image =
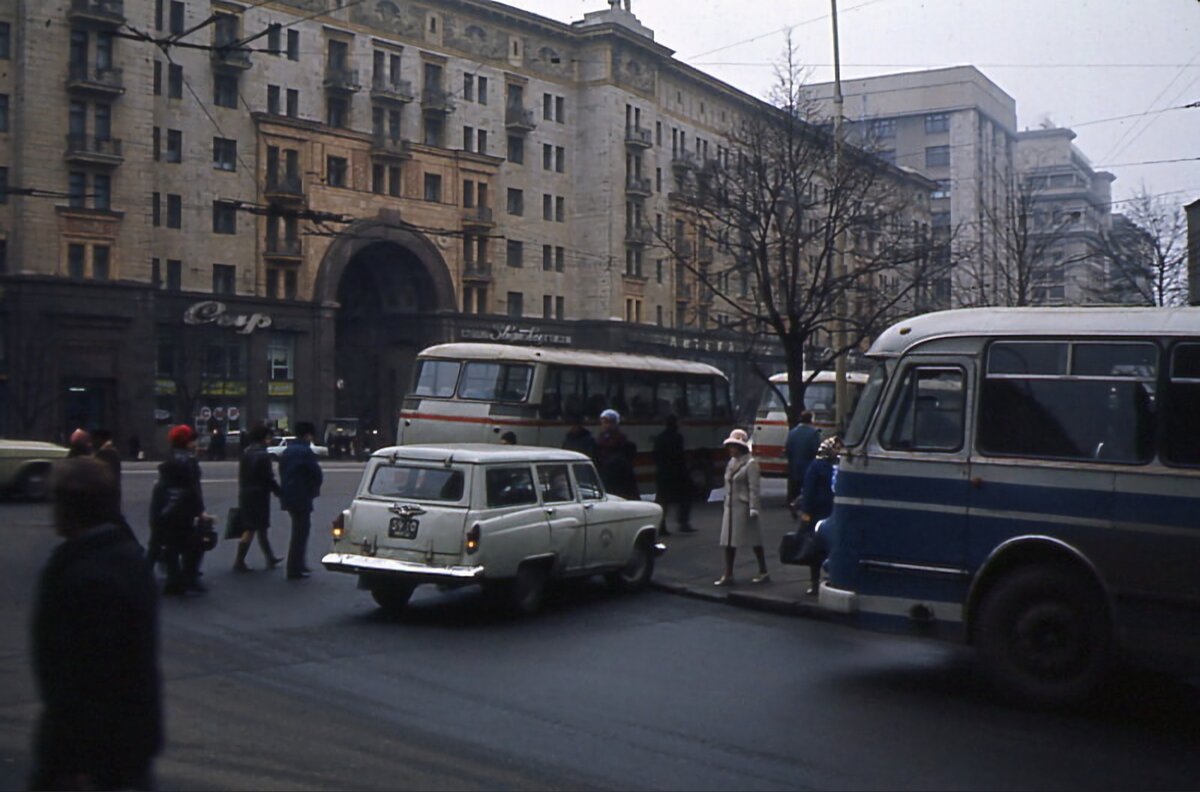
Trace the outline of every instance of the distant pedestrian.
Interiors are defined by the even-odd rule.
[[[562,445],[563,449],[575,451],[586,455],[595,461],[597,452],[596,440],[590,431],[584,426],[582,416],[573,413],[569,418],[570,427],[565,435]]]
[[[208,457],[209,461],[224,461],[226,458],[226,436],[224,431],[219,422],[214,419],[209,423],[209,434]]]
[[[839,461],[842,448],[839,438],[831,436],[821,443],[815,459],[807,468],[805,479],[799,502],[801,531],[810,531],[815,530],[817,523],[831,515],[834,502],[833,480],[835,468]],[[806,593],[811,596],[818,595],[824,556],[809,563],[810,575],[810,586]]]
[[[65,540],[54,550],[40,576],[32,620],[32,657],[38,693],[43,705],[34,736],[31,789],[152,789],[153,760],[163,745],[157,599],[152,575],[144,563],[140,546],[116,525],[116,482],[109,468],[96,459],[74,458],[57,464],[52,480],[55,531]]]
[[[515,433],[511,431],[507,431],[500,435],[500,444],[505,445],[517,445],[517,437]]]
[[[98,429],[92,433],[92,441],[95,447],[93,457],[107,465],[112,472],[116,482],[118,505],[121,501],[121,481],[122,461],[121,456],[114,443],[112,433],[106,429]]]
[[[631,500],[640,499],[634,466],[636,447],[620,429],[620,415],[616,410],[606,409],[600,415],[601,431],[596,441],[597,451],[597,463],[602,482],[608,492]]]
[[[311,527],[311,516],[314,499],[319,496],[323,478],[322,470],[311,445],[316,433],[315,426],[307,422],[299,422],[296,427],[297,439],[289,443],[280,456],[280,482],[282,507],[288,512],[291,519],[291,536],[287,558],[287,578],[292,581],[309,577],[311,573],[306,564],[307,544]]]
[[[67,458],[89,457],[93,454],[94,450],[90,433],[82,428],[76,428],[69,437]]]
[[[681,533],[695,532],[690,523],[691,502],[694,492],[687,463],[684,440],[679,430],[676,415],[667,415],[664,430],[656,436],[653,446],[653,455],[656,471],[656,484],[655,501],[664,509],[659,529],[660,534],[668,536],[667,519],[671,506],[675,506],[678,529]]]
[[[247,434],[248,445],[243,448],[239,465],[238,518],[241,523],[242,533],[238,543],[233,570],[239,572],[247,572],[252,570],[245,562],[251,544],[256,535],[269,569],[273,569],[285,560],[274,554],[269,537],[271,508],[270,495],[281,496],[281,490],[275,475],[272,458],[264,446],[269,432],[264,425],[258,424],[251,428]]]
[[[720,543],[724,550],[725,573],[715,582],[715,586],[730,586],[734,581],[733,571],[737,548],[748,545],[752,546],[760,572],[752,578],[752,583],[763,583],[771,580],[766,565],[760,521],[761,492],[760,487],[761,477],[758,463],[753,456],[751,444],[745,431],[741,429],[734,429],[724,443],[729,455],[725,476],[725,497],[723,509]]]
[[[159,478],[152,492],[150,510],[151,538],[151,559],[161,553],[167,576],[163,595],[176,596],[191,592],[202,593],[205,589],[199,580],[201,563],[204,555],[203,536],[197,522],[199,518],[210,519],[206,512],[201,485],[201,471],[196,455],[197,434],[190,426],[182,424],[172,428],[168,434],[169,454],[167,459],[158,466]]]
[[[785,453],[788,465],[788,478],[787,501],[790,507],[800,494],[804,482],[805,470],[815,457],[822,438],[820,430],[812,425],[813,415],[811,411],[805,410],[800,413],[798,423],[789,431],[785,443]]]

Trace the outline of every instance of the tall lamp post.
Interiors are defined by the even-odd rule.
[[[840,315],[836,320],[834,346],[837,355],[835,362],[835,430],[839,432],[844,428],[848,403],[848,392],[846,375],[847,319],[848,304],[845,290],[846,274],[843,229],[839,227],[835,243],[835,282],[839,292],[836,303]],[[842,141],[843,97],[840,78],[840,56],[837,14],[837,0],[831,0],[832,12],[834,79],[834,176],[836,189],[833,194],[835,201],[841,186],[840,175]],[[837,222],[838,213],[834,212],[833,216]]]

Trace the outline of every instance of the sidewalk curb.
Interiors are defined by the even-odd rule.
[[[804,602],[788,601],[735,591],[724,593],[712,592],[677,583],[651,580],[650,588],[673,594],[706,601],[724,604],[741,608],[790,616],[826,621],[830,620],[830,614],[818,605]]]

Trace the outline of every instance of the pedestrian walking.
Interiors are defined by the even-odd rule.
[[[291,535],[287,559],[287,578],[292,581],[309,577],[311,573],[306,564],[307,544],[311,527],[312,501],[319,496],[323,478],[322,471],[311,444],[316,433],[315,426],[307,422],[298,422],[297,427],[297,439],[289,444],[280,456],[280,474],[281,502],[291,519]]]
[[[725,472],[725,492],[720,539],[724,552],[725,571],[723,575],[715,582],[715,586],[730,586],[734,581],[733,571],[737,548],[750,544],[758,562],[759,572],[751,581],[757,584],[769,581],[759,515],[761,502],[761,477],[758,463],[752,453],[752,447],[746,432],[741,429],[734,429],[724,443],[730,457]]]
[[[679,431],[676,415],[667,415],[664,430],[655,437],[652,452],[656,470],[656,484],[655,501],[664,509],[658,533],[668,536],[667,519],[669,510],[674,505],[678,530],[682,533],[695,532],[690,523],[691,502],[693,495],[692,483],[687,463],[684,439]]]
[[[150,511],[152,560],[160,554],[168,576],[163,591],[164,595],[175,596],[191,593],[201,593],[205,590],[199,579],[204,550],[202,533],[197,520],[212,520],[206,513],[201,485],[201,471],[196,455],[197,434],[190,426],[182,424],[174,427],[168,432],[169,457],[158,466],[159,477],[152,493]]]
[[[209,424],[209,435],[208,458],[211,461],[224,461],[226,458],[226,435],[220,423],[214,417]]]
[[[109,467],[96,459],[74,458],[58,463],[52,478],[54,526],[63,541],[52,553],[39,578],[32,621],[32,662],[42,708],[33,738],[33,769],[29,782],[30,789],[153,789],[152,765],[163,744],[157,601],[153,576],[143,561],[141,548],[117,524],[116,482]]]
[[[822,438],[820,430],[812,425],[813,415],[811,411],[805,410],[800,413],[798,422],[789,432],[785,441],[785,454],[788,465],[788,482],[787,501],[795,516],[794,504],[801,492],[807,467],[815,457]]]
[[[582,416],[576,413],[569,417],[570,426],[564,438],[562,445],[563,449],[575,451],[586,455],[596,461],[597,447],[595,438],[583,424]]]
[[[251,544],[256,535],[269,569],[273,569],[285,560],[274,554],[269,537],[271,507],[270,498],[272,494],[281,496],[281,490],[275,475],[272,458],[266,450],[268,431],[264,425],[256,424],[246,434],[248,445],[243,448],[239,466],[238,516],[242,533],[238,543],[235,561],[233,568],[235,572],[247,572],[252,570],[245,562]]]
[[[620,415],[616,410],[606,409],[600,415],[601,431],[596,440],[596,457],[600,476],[606,490],[610,493],[632,500],[640,499],[634,467],[634,459],[636,455],[636,447],[620,429]]]
[[[841,445],[840,439],[836,437],[829,437],[822,442],[812,463],[808,465],[799,503],[801,531],[814,531],[818,522],[830,516],[832,512],[834,500],[833,483],[835,468],[840,459]],[[806,594],[813,596],[818,594],[822,568],[825,558],[823,553],[809,564],[811,584]]]
[[[90,457],[94,451],[91,434],[83,428],[77,428],[71,433],[68,443],[68,451],[67,458]]]

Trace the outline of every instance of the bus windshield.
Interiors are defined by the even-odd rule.
[[[885,363],[878,363],[871,371],[867,382],[858,401],[851,420],[846,430],[843,442],[846,447],[856,446],[862,442],[867,427],[886,384],[887,378],[887,371]]]

